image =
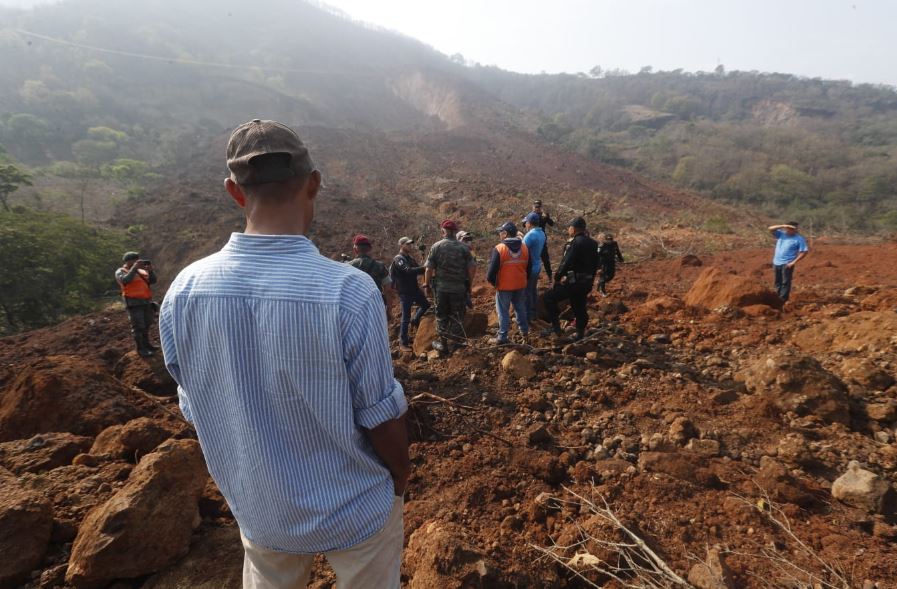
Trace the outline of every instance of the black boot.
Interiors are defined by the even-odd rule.
[[[143,334],[142,340],[145,348],[153,352],[158,351],[158,348],[150,342],[149,332]]]
[[[137,348],[138,355],[142,357],[149,357],[153,356],[153,350],[146,347],[144,339],[145,338],[144,334],[136,333],[134,337]]]

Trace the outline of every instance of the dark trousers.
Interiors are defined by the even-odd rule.
[[[775,288],[780,298],[784,301],[788,301],[792,285],[792,280],[794,268],[786,265],[774,265],[775,281]]]
[[[587,306],[587,297],[592,288],[591,282],[569,284],[556,284],[544,294],[544,303],[553,327],[559,327],[559,303],[564,300],[568,300],[574,313],[577,332],[584,333],[588,321]]]
[[[615,264],[602,264],[601,274],[599,279],[598,290],[602,293],[606,294],[606,284],[610,282],[614,278],[615,274]]]
[[[541,253],[541,261],[549,280],[552,276],[552,272],[549,252],[547,238]]]
[[[435,294],[437,335],[444,345],[449,341],[462,341],[466,339],[463,325],[466,309],[467,293],[452,293],[437,290]]]
[[[401,306],[400,340],[402,345],[409,345],[409,325],[413,320],[416,324],[430,307],[430,303],[422,291],[418,288],[415,292],[399,294]],[[419,307],[412,321],[411,312],[412,308],[415,304]]]
[[[128,303],[127,309],[129,317],[132,333],[137,344],[138,350],[150,348],[149,337],[150,330],[155,318],[155,310],[150,301],[145,304],[138,304]]]

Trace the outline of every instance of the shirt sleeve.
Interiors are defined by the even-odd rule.
[[[360,309],[346,310],[347,320],[343,338],[344,359],[350,383],[355,422],[360,427],[371,429],[387,421],[398,418],[406,412],[407,406],[403,388],[394,378],[392,360],[389,347],[386,318],[381,295],[376,291],[368,292]]]
[[[163,353],[166,368],[178,385],[177,390],[179,406],[184,417],[188,422],[194,423],[187,392],[183,387],[181,373],[174,341],[174,330],[171,301],[167,298],[162,303],[159,316],[160,341]]]
[[[437,269],[436,255],[435,255],[437,251],[435,243],[430,250],[425,264],[425,268],[433,269]]]
[[[799,242],[799,252],[808,252],[809,250],[808,246],[805,239],[801,236]]]

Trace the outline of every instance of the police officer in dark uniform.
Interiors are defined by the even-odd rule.
[[[554,276],[555,281],[553,287],[545,293],[544,300],[551,324],[550,328],[544,331],[542,335],[560,335],[559,302],[568,299],[575,316],[576,334],[574,341],[584,337],[588,319],[587,310],[587,297],[593,286],[596,273],[599,266],[598,243],[586,234],[586,220],[581,217],[576,217],[568,224],[568,233],[570,237],[565,246],[563,259]]]

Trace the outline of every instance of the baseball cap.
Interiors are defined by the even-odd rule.
[[[515,236],[517,233],[517,228],[514,223],[509,221],[498,227],[495,231],[503,231],[507,232],[511,236]]]
[[[577,229],[582,229],[582,230],[586,229],[587,225],[585,219],[579,216],[572,219],[568,224],[569,227],[573,227]]]
[[[457,231],[458,227],[456,223],[452,219],[443,220],[440,226],[443,230],[444,229],[452,231]]]
[[[456,236],[459,241],[462,241],[466,239],[472,239],[472,237],[469,232],[463,231],[459,231]]]
[[[534,226],[539,225],[540,217],[537,213],[532,212],[527,214],[523,220],[523,222]]]
[[[414,239],[411,238],[406,236],[407,237],[401,237],[398,242],[398,244],[400,247],[406,244],[410,243],[414,243]]]
[[[353,239],[353,246],[358,246],[365,245],[370,246],[371,242],[369,238],[362,234],[357,234]]]
[[[604,239],[605,241],[609,241],[613,240],[613,235],[609,233],[608,233],[604,235]]]
[[[122,261],[125,262],[132,260],[135,260],[140,258],[140,256],[138,252],[130,251],[125,253],[122,257]]]
[[[283,181],[295,177],[310,174],[314,166],[307,149],[294,131],[279,122],[268,120],[254,119],[240,125],[233,131],[227,146],[227,165],[233,181],[241,185],[249,185]]]

